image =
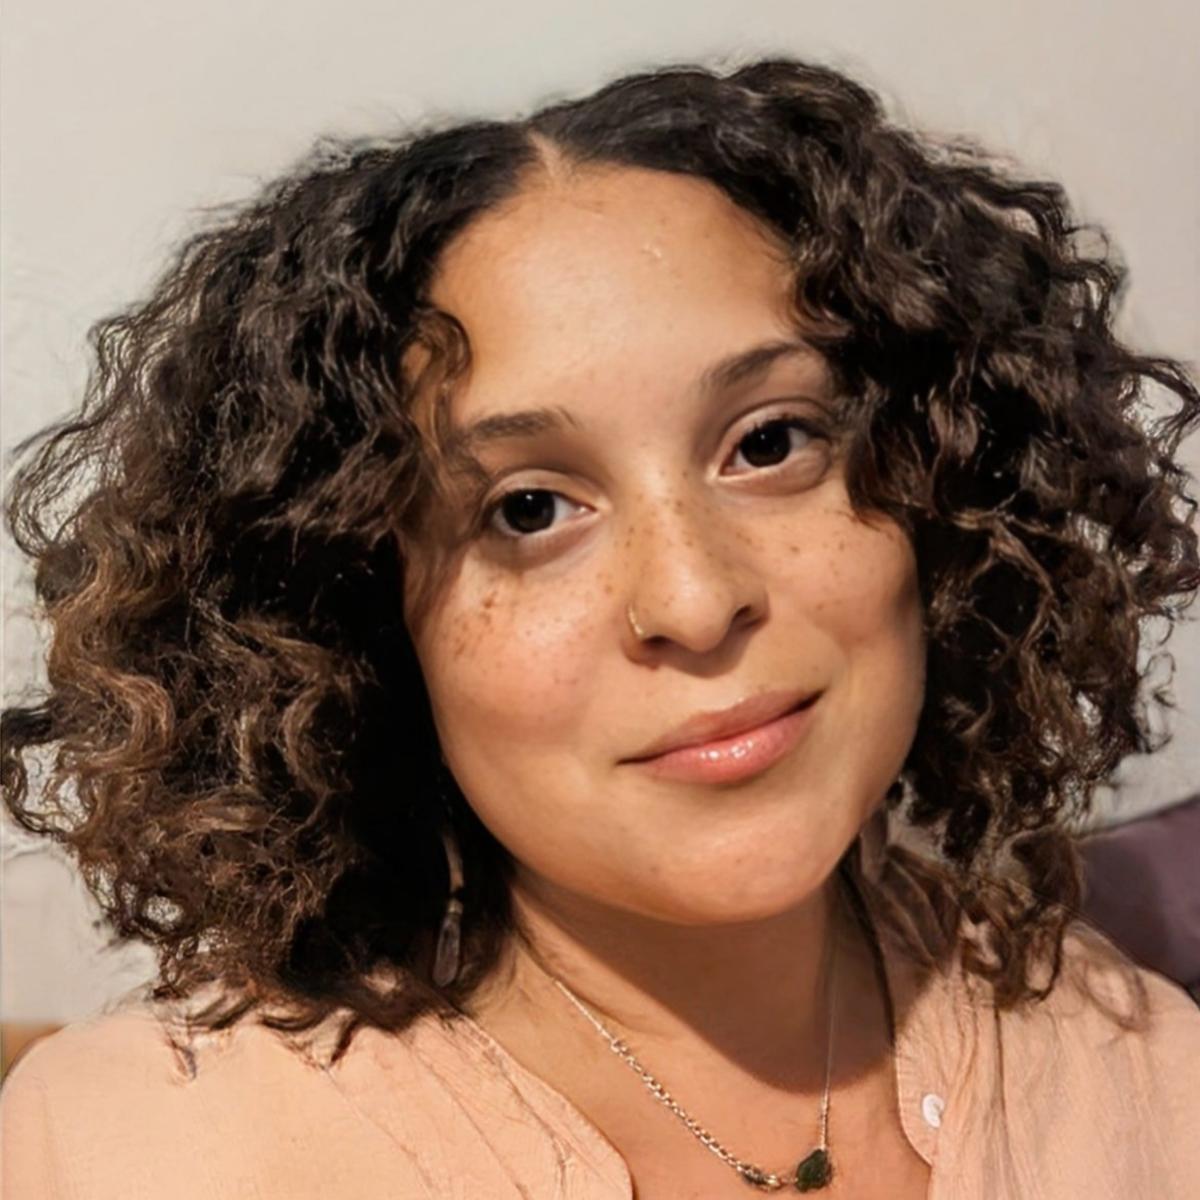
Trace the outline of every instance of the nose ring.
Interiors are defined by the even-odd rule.
[[[647,635],[640,627],[634,614],[632,604],[627,604],[627,619],[636,637],[640,640],[644,641]]]

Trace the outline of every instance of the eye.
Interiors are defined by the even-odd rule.
[[[502,537],[517,539],[545,532],[553,526],[558,504],[569,505],[569,501],[559,493],[547,489],[533,488],[518,488],[501,495],[484,511],[483,518],[486,528]]]
[[[800,417],[791,416],[771,418],[755,426],[742,437],[737,444],[737,451],[742,453],[750,467],[761,468],[777,466],[786,461],[794,448],[804,449],[810,444],[825,437],[814,424]]]
[[[479,518],[482,531],[510,541],[532,540],[553,530],[558,516],[566,515],[571,508],[581,508],[560,493],[546,488],[516,488],[500,495],[484,508]],[[737,444],[737,451],[742,453],[751,468],[763,469],[781,465],[797,450],[807,449],[811,444],[828,440],[815,423],[796,416],[768,418],[745,433]]]

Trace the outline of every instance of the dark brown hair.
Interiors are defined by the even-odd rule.
[[[1171,704],[1143,652],[1155,621],[1168,632],[1200,585],[1192,500],[1176,449],[1200,418],[1200,396],[1179,363],[1126,349],[1111,328],[1123,273],[1094,233],[1077,226],[1057,185],[1018,177],[971,146],[920,137],[892,125],[871,93],[835,71],[779,57],[722,73],[695,65],[649,70],[522,118],[410,130],[390,140],[321,142],[298,167],[185,242],[148,300],[94,326],[95,365],[81,410],[26,442],[6,511],[17,544],[35,560],[37,595],[52,632],[45,696],[3,711],[3,801],[21,826],[57,840],[73,855],[118,939],[141,938],[158,951],[157,996],[184,997],[213,982],[235,999],[207,1011],[213,1025],[261,1008],[275,1027],[301,1029],[345,1008],[343,1049],[361,1022],[397,1030],[422,1011],[451,1012],[489,974],[511,929],[510,861],[442,770],[424,686],[400,610],[407,548],[436,510],[437,472],[402,359],[416,345],[445,352],[439,333],[457,324],[432,310],[424,293],[446,244],[555,156],[571,165],[632,165],[705,179],[762,222],[794,258],[796,312],[855,405],[846,476],[853,505],[897,520],[915,545],[928,637],[927,695],[913,747],[887,803],[933,835],[952,907],[986,926],[992,953],[964,957],[1004,1006],[1038,994],[1031,969],[1044,952],[1055,961],[1081,894],[1070,824],[1127,755],[1155,748],[1147,704]],[[430,984],[432,944],[448,885],[439,833],[448,822],[462,844],[467,878],[464,973],[444,992]],[[996,888],[1004,861],[1022,869],[1022,885]],[[28,769],[42,752],[46,777],[31,789]]]

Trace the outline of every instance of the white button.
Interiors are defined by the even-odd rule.
[[[945,1100],[939,1095],[932,1093],[928,1093],[923,1097],[921,1106],[923,1119],[932,1127],[936,1128],[940,1127],[942,1115],[945,1107]]]

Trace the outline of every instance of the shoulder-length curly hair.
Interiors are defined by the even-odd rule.
[[[438,457],[403,358],[418,345],[447,362],[463,331],[425,299],[430,276],[449,241],[555,155],[572,164],[632,165],[707,179],[782,241],[795,264],[795,313],[853,401],[847,480],[852,505],[899,521],[914,545],[927,624],[927,699],[901,780],[886,800],[915,826],[936,829],[951,915],[966,912],[987,927],[992,952],[964,956],[1003,1007],[1039,995],[1031,971],[1047,947],[1057,972],[1064,930],[1080,899],[1080,869],[1068,827],[1127,754],[1155,749],[1146,702],[1172,703],[1139,657],[1151,617],[1172,627],[1200,585],[1194,509],[1176,447],[1200,420],[1200,395],[1178,362],[1131,353],[1111,329],[1123,273],[1107,251],[1087,250],[1058,185],[1019,178],[969,145],[922,139],[889,123],[874,95],[833,70],[776,57],[725,73],[686,65],[635,74],[522,119],[428,128],[385,141],[323,142],[294,170],[184,244],[148,300],[92,328],[96,362],[80,412],[27,441],[6,511],[17,544],[36,561],[36,591],[52,630],[47,693],[36,703],[3,711],[3,801],[19,823],[70,850],[118,938],[140,938],[157,949],[157,997],[185,997],[214,982],[236,1000],[208,1008],[202,1020],[225,1025],[254,1009],[275,1029],[307,1029],[338,1009],[350,1012],[337,1054],[362,1023],[398,1030],[424,1010],[450,1015],[493,968],[512,923],[509,859],[440,770],[436,733],[399,602],[412,540],[437,511]],[[465,968],[452,988],[433,987],[430,960],[448,881],[440,833],[449,821],[466,860]],[[999,892],[981,882],[1003,853],[1025,871],[1026,884]],[[27,767],[41,749],[54,750],[34,802]],[[1147,384],[1173,403],[1152,421]]]

